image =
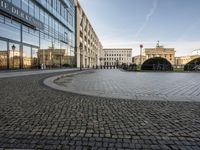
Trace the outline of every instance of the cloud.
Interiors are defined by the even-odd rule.
[[[136,31],[135,37],[137,38],[141,33],[144,29],[152,16],[157,8],[158,2],[159,1],[155,0],[153,1],[153,5],[148,14],[147,14],[144,22],[137,32]]]

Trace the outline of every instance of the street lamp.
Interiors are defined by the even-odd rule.
[[[142,50],[143,46],[144,45],[140,44],[140,67],[142,64]]]
[[[13,69],[14,67],[14,54],[16,47],[13,43],[12,47],[13,53]]]

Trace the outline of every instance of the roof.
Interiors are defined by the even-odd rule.
[[[132,50],[132,48],[105,48],[102,50]]]

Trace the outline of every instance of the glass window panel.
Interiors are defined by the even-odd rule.
[[[45,69],[46,68],[52,67],[52,43],[51,39],[46,38],[46,39],[43,37],[47,37],[43,34],[41,34],[40,43],[40,50],[38,52],[39,63],[44,65]]]
[[[18,28],[18,24],[16,27],[14,24],[12,24],[10,19],[8,18],[6,18],[6,22],[5,23],[7,24],[1,23],[0,24],[0,36],[6,38],[18,41],[20,41],[20,30],[16,28]]]
[[[0,23],[4,23],[4,16],[0,14]]]
[[[23,46],[23,67],[24,69],[31,68],[31,47],[25,46]]]
[[[26,27],[25,29],[23,25],[23,39],[22,39],[24,43],[30,44],[35,46],[39,47],[39,32],[37,30],[29,29],[28,28],[29,32],[28,33],[26,29],[25,31]]]
[[[26,12],[28,13],[28,0],[22,0],[22,9]]]
[[[40,11],[40,21],[44,23],[44,12],[41,8]]]
[[[32,68],[38,68],[40,64],[39,65],[38,54],[38,48],[32,48]]]
[[[12,4],[13,4],[19,8],[21,8],[21,0],[12,0]]]
[[[29,1],[29,14],[32,16],[34,16],[34,5],[32,1],[30,0]]]
[[[19,44],[13,43],[9,43],[9,68],[12,69],[16,69],[20,68],[20,48]]]
[[[44,16],[45,16],[45,24],[48,25],[48,14],[46,12]]]
[[[46,2],[47,4],[46,0],[41,0],[42,5],[46,7]]]
[[[7,69],[7,58],[8,54],[7,47],[7,42],[3,41],[0,40],[0,69]]]
[[[40,18],[39,19],[40,15],[39,8],[36,4],[35,6],[35,18],[39,20]]]

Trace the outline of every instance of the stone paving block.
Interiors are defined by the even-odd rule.
[[[92,149],[161,149],[200,149],[200,103],[192,101],[191,102],[179,101],[154,101],[150,99],[142,101],[133,99],[108,98],[92,96],[82,95],[55,90],[45,86],[42,82],[44,79],[52,75],[58,75],[57,72],[52,74],[48,74],[29,76],[0,79],[1,88],[0,93],[0,150],[5,148],[48,149]],[[108,83],[104,83],[114,88],[115,81],[112,80]],[[82,74],[82,78],[87,80],[89,74]],[[121,87],[116,83],[116,88],[127,88]],[[178,93],[180,89],[172,89]],[[97,81],[95,86],[99,86]],[[85,86],[94,86],[86,84]],[[199,87],[196,83],[195,86]]]

